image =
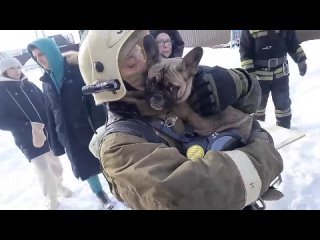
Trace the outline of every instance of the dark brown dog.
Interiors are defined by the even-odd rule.
[[[235,128],[239,130],[241,135],[247,140],[250,136],[253,118],[252,116],[230,106],[222,112],[210,117],[202,117],[193,111],[186,101],[191,93],[193,79],[197,71],[199,63],[203,55],[203,51],[201,47],[197,47],[192,50],[182,58],[173,58],[169,59],[161,58],[157,44],[152,36],[148,35],[144,39],[144,49],[147,57],[148,75],[146,83],[145,96],[151,108],[161,111],[165,109],[171,110],[181,119],[185,122],[190,123],[198,134],[203,135],[208,135],[214,132],[220,132],[231,128]]]

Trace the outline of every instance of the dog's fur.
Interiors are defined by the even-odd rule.
[[[152,36],[148,35],[144,38],[144,49],[147,57],[148,73],[146,84],[145,94],[147,101],[153,109],[162,111],[166,109],[171,110],[182,120],[191,124],[199,135],[208,135],[214,132],[220,132],[232,128],[238,129],[241,135],[247,140],[250,136],[253,118],[252,116],[230,106],[222,112],[210,117],[202,117],[193,111],[186,101],[191,93],[193,79],[197,71],[199,63],[203,55],[203,51],[201,47],[197,47],[193,49],[183,58],[173,58],[169,59],[161,58],[157,44]]]

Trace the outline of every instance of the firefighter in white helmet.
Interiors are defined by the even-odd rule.
[[[209,151],[203,156],[191,159],[187,158],[181,150],[181,143],[155,128],[150,122],[164,122],[173,115],[169,114],[163,114],[151,115],[141,111],[140,105],[145,103],[145,99],[136,98],[144,89],[147,68],[142,44],[144,36],[149,32],[141,30],[110,30],[96,31],[90,30],[81,45],[79,53],[79,63],[82,75],[87,86],[82,90],[86,93],[93,93],[96,104],[104,104],[108,111],[108,121],[101,135],[92,140],[91,150],[101,161],[105,176],[111,185],[113,193],[119,201],[124,201],[131,209],[242,209],[256,202],[268,189],[271,183],[283,171],[283,162],[281,156],[274,147],[270,136],[257,125],[253,129],[249,143],[244,147],[229,151]],[[206,67],[199,67],[193,87],[192,98],[189,102],[195,111],[203,115],[209,115],[224,110],[227,106],[232,105],[246,112],[255,111],[260,102],[260,94],[257,81],[244,71],[239,69],[230,70],[219,67],[210,68]],[[177,133],[184,134],[184,123],[178,118],[172,128]]]

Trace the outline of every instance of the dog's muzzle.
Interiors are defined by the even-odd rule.
[[[160,94],[157,93],[155,94],[151,97],[149,103],[150,101],[150,106],[154,109],[159,111],[164,109],[166,104],[166,102],[164,96]]]

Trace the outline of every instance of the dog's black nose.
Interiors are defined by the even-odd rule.
[[[157,101],[161,101],[163,98],[164,97],[160,94],[155,94],[153,97],[154,100]]]

